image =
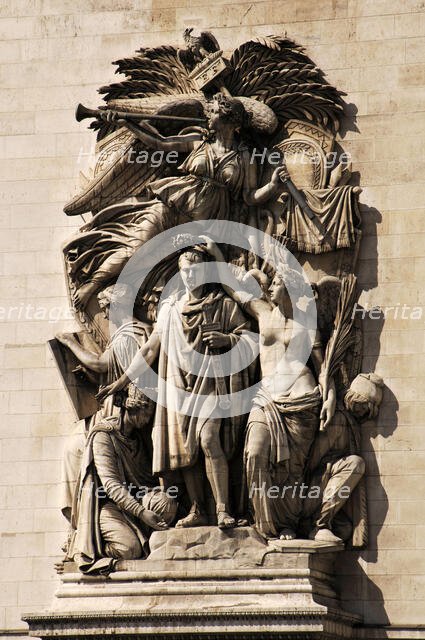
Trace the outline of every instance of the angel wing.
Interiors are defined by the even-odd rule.
[[[190,75],[191,68],[190,61],[185,59],[184,51],[172,46],[162,46],[154,48],[142,48],[136,52],[135,56],[118,60],[113,63],[117,66],[116,73],[125,75],[127,80],[104,86],[99,89],[108,108],[124,111],[130,113],[139,112],[175,115],[199,116],[203,112],[202,103],[204,96],[199,92]],[[93,127],[99,130],[98,139],[109,132],[102,123],[93,123]],[[158,129],[164,134],[176,133],[175,124],[171,131],[169,127],[159,124]]]
[[[146,150],[147,161],[142,163],[136,162],[136,158],[140,157],[140,153],[144,148],[142,144],[137,141],[134,134],[124,128],[121,128],[114,133],[108,135],[100,146],[97,160],[92,179],[88,181],[81,191],[65,205],[64,212],[68,215],[78,215],[89,211],[94,214],[126,197],[138,196],[151,180],[161,177],[165,174],[167,168],[165,163],[155,167],[149,160],[153,150]]]
[[[233,70],[226,79],[226,86],[233,95],[251,97],[263,102],[273,110],[282,124],[291,119],[308,120],[324,127],[333,127],[334,131],[338,130],[344,111],[343,93],[339,91],[329,84],[321,70],[317,68],[301,47],[292,40],[281,36],[270,36],[251,40],[243,44],[234,51],[230,59],[230,64]]]
[[[112,64],[117,65],[116,73],[121,73],[128,77],[126,81],[101,87],[98,92],[104,95],[104,99],[108,104],[111,100],[127,98],[141,98],[160,94],[165,95],[179,95],[197,92],[196,86],[189,76],[190,71],[178,54],[179,50],[173,46],[162,46],[154,48],[140,48],[134,57],[120,59]]]

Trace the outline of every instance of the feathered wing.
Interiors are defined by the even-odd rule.
[[[226,86],[233,95],[255,98],[263,102],[273,110],[282,124],[291,119],[309,120],[326,128],[331,127],[337,132],[344,110],[343,94],[328,83],[323,73],[306,54],[303,48],[290,39],[280,36],[271,36],[251,40],[243,44],[234,51],[230,59],[230,64],[233,70],[226,79]]]
[[[209,53],[212,53],[219,50],[220,48],[219,44],[213,33],[209,31],[202,31],[200,35],[203,48]]]
[[[64,212],[68,215],[78,215],[89,211],[95,214],[102,209],[114,204],[123,199],[141,194],[150,181],[162,177],[167,172],[167,166],[165,162],[155,167],[149,160],[153,150],[147,150],[141,142],[137,141],[135,135],[123,127],[115,133],[110,134],[104,141],[104,147],[100,150],[92,179],[84,186],[82,190],[65,205]],[[146,155],[147,161],[139,163],[135,161],[143,150]]]
[[[139,112],[174,116],[179,115],[203,117],[203,96],[199,94],[189,76],[190,70],[179,57],[177,48],[170,46],[161,47],[140,49],[135,56],[116,61],[117,73],[123,73],[127,79],[121,82],[101,87],[99,91],[107,103],[105,107],[130,113]],[[66,215],[77,215],[90,211],[95,214],[99,211],[125,198],[140,195],[150,182],[165,176],[173,169],[165,161],[161,163],[148,161],[152,150],[147,149],[132,133],[119,125],[96,119],[89,127],[97,131],[99,154],[93,178],[64,208]],[[175,134],[183,126],[175,123],[158,126],[162,134]],[[141,157],[140,152],[146,152],[147,161],[135,162],[136,157]]]
[[[89,126],[97,132],[97,159],[92,178],[65,207],[67,215],[76,215],[88,212],[98,214],[95,221],[100,222],[99,211],[101,218],[114,216],[113,205],[133,196],[141,195],[151,182],[174,172],[177,164],[170,165],[165,162],[150,162],[152,150],[145,147],[130,130],[114,123],[108,123],[99,119]],[[190,67],[183,56],[177,56],[177,48],[164,46],[153,49],[140,49],[135,56],[116,61],[117,73],[123,73],[126,77],[124,81],[101,87],[100,91],[106,103],[105,107],[130,113],[139,112],[154,114],[202,117],[204,96],[198,93],[189,77]],[[108,338],[108,327],[101,314],[96,296],[92,296],[88,305],[77,313],[78,320],[91,333],[98,344],[104,348]],[[102,234],[84,228],[78,238],[80,261],[85,259],[84,247],[89,250],[93,242],[100,243]],[[75,259],[71,265],[67,259],[66,264],[67,281],[72,303],[72,296],[81,284],[76,279],[75,271],[79,263]],[[171,122],[157,127],[164,135],[177,133],[184,125]],[[106,256],[115,247],[105,238],[101,253]],[[64,249],[67,258],[73,258],[72,243]],[[117,241],[122,239],[120,235],[120,225],[114,225]],[[143,154],[147,161],[143,162],[128,161],[136,158]]]

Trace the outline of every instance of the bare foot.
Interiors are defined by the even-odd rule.
[[[317,541],[326,542],[337,544],[341,543],[344,541],[334,534],[330,529],[326,528],[315,528],[309,535],[309,539]]]
[[[282,529],[278,537],[282,540],[291,540],[296,539],[296,535],[294,531],[288,527]]]
[[[221,529],[225,529],[234,528],[236,525],[236,520],[226,512],[225,511],[221,511],[217,513],[217,526]]]
[[[239,518],[236,523],[236,526],[239,527],[245,527],[249,526],[249,522],[247,518]]]

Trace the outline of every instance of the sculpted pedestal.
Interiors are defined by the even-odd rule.
[[[325,638],[335,640],[351,637],[352,625],[359,621],[356,617],[341,610],[333,585],[333,564],[343,546],[304,540],[264,542],[249,526],[221,532],[216,526],[183,530],[174,529],[154,533],[150,539],[151,554],[147,560],[120,561],[116,571],[107,577],[88,577],[76,572],[73,566],[67,567],[51,609],[45,612],[26,616],[32,638],[100,638],[109,635],[119,638],[199,638],[219,640],[228,638],[295,639]]]

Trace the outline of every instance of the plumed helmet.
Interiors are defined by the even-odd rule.
[[[378,375],[374,373],[361,373],[353,380],[347,393],[344,399],[344,403],[349,410],[351,410],[354,403],[361,401],[367,403],[369,408],[368,417],[371,418],[376,417],[382,400],[384,383],[382,378]]]

